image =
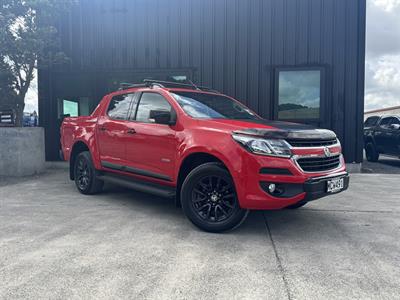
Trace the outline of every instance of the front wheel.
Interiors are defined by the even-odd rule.
[[[74,178],[77,189],[83,194],[90,195],[88,194],[93,194],[97,193],[101,191],[103,187],[103,181],[99,180],[96,175],[96,170],[93,164],[90,153],[87,151],[79,153],[75,161],[74,168]]]
[[[213,232],[221,232],[233,229],[237,227],[244,221],[248,214],[248,210],[240,208],[235,188],[234,183],[229,173],[221,164],[215,163],[205,163],[192,170],[186,178],[182,186],[181,195],[182,208],[185,214],[192,223],[204,231]]]
[[[372,143],[368,143],[365,148],[366,152],[366,157],[368,161],[373,162],[377,162],[379,159],[379,153],[376,148],[374,144]]]

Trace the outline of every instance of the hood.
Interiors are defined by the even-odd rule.
[[[271,121],[263,119],[251,120],[236,120],[218,119],[208,120],[210,122],[217,123],[229,130],[233,131],[235,133],[239,134],[269,138],[289,139],[300,140],[320,139],[322,140],[335,139],[336,135],[333,131],[325,129],[319,129],[309,125],[279,121]]]

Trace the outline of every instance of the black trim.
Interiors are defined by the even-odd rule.
[[[334,174],[322,177],[312,178],[304,182],[304,184],[300,184],[283,182],[273,182],[275,181],[267,182],[263,181],[259,182],[261,188],[268,194],[278,198],[290,198],[305,192],[306,194],[305,198],[299,202],[306,202],[318,199],[327,196],[339,193],[348,189],[349,183],[349,176],[347,172],[342,172],[340,173]],[[344,177],[344,188],[336,193],[328,193],[326,190],[326,183],[329,179]],[[272,183],[276,184],[276,189],[273,193],[269,192],[268,186]]]
[[[266,182],[263,181],[259,183],[261,188],[267,193],[271,195],[272,196],[279,198],[291,198],[296,196],[304,192],[303,185],[304,184],[298,183],[286,183]],[[274,192],[271,193],[269,190],[269,186],[271,183],[275,184],[276,188]]]
[[[101,165],[106,168],[125,172],[130,173],[137,175],[163,180],[171,182],[173,180],[169,176],[145,170],[117,164],[112,163],[104,161],[101,161]]]
[[[107,172],[103,172],[103,175],[98,176],[99,179],[110,183],[122,186],[142,192],[148,193],[162,197],[173,198],[176,194],[176,188],[159,184],[147,182],[134,178],[126,176],[113,174]]]
[[[302,126],[295,123],[286,123],[286,126],[281,123],[282,122],[277,123],[267,122],[262,123],[258,122],[259,124],[263,124],[275,127],[275,130],[260,128],[250,128],[237,130],[232,133],[238,134],[247,135],[266,138],[283,139],[295,139],[299,141],[302,140],[322,140],[335,139],[336,135],[333,131],[325,129],[319,129],[317,130],[310,126],[309,128],[307,125]],[[250,124],[254,122],[249,121]]]
[[[349,185],[349,177],[348,173],[342,173],[340,174],[334,174],[329,176],[316,178],[312,178],[308,180],[304,183],[304,191],[306,192],[306,196],[304,200],[309,201],[315,200],[322,197],[330,195],[332,195],[335,193],[327,193],[326,188],[326,182],[331,179],[335,178],[344,177],[344,188],[338,192],[337,193],[347,190],[347,189]]]
[[[289,175],[289,176],[293,175],[291,171],[289,169],[279,168],[261,168],[259,173],[261,174],[276,175]]]

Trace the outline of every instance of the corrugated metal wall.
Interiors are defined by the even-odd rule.
[[[242,101],[265,117],[270,118],[274,117],[275,71],[278,66],[314,66],[323,67],[325,76],[323,101],[325,110],[320,126],[332,129],[341,137],[347,161],[362,161],[362,138],[365,28],[365,0],[148,0],[81,0],[80,5],[62,22],[61,31],[64,49],[71,58],[72,64],[62,67],[62,72],[109,72],[113,70],[164,69],[190,68],[194,70],[194,78],[197,83],[215,88]],[[42,73],[42,109],[46,109],[45,102],[52,98],[46,74]]]

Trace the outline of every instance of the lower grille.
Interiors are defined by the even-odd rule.
[[[303,171],[308,172],[315,172],[326,171],[334,169],[340,166],[340,155],[335,155],[337,156],[327,157],[306,157],[297,159],[297,162]]]

